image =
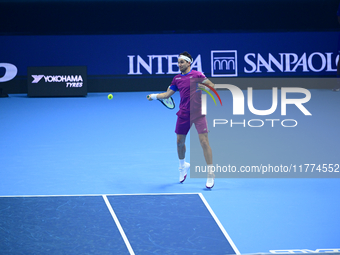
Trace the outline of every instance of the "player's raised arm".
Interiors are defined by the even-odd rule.
[[[215,87],[215,84],[210,81],[209,79],[206,79],[202,81],[203,82],[199,84],[199,87],[206,89],[210,90],[209,89],[209,88],[204,85],[207,85],[213,88]]]

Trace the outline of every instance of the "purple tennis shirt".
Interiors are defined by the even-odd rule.
[[[180,109],[177,113],[178,116],[184,119],[190,119],[192,120],[196,118],[201,116],[201,97],[202,91],[198,89],[198,83],[200,83],[207,78],[203,73],[195,70],[192,70],[186,74],[179,74],[174,77],[170,86],[173,91],[179,91],[181,100],[180,101]],[[191,114],[189,113],[191,108]]]

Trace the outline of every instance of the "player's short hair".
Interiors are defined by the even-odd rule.
[[[178,55],[183,55],[191,59],[191,65],[193,63],[193,59],[191,55],[186,51],[183,52]]]

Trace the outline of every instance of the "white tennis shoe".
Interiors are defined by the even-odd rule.
[[[213,173],[208,173],[206,185],[206,188],[210,189],[214,187],[214,182],[215,174]]]
[[[185,180],[187,176],[187,173],[190,168],[190,164],[186,162],[185,162],[184,166],[179,168],[180,175],[179,179],[180,183],[183,183]]]

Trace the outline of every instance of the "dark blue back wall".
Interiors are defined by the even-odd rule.
[[[336,15],[339,0],[258,0],[192,1],[186,0],[178,1],[47,1],[0,1],[0,35],[64,35],[73,34],[77,35],[84,34],[134,34],[157,33],[186,33],[238,31],[258,31],[262,32],[273,31],[332,31],[337,30],[339,26]]]
[[[86,35],[0,36],[0,87],[7,93],[27,93],[27,86],[33,84],[33,75],[50,75],[44,71],[29,75],[27,71],[29,67],[64,66],[87,66],[88,92],[157,91],[164,91],[178,72],[177,60],[178,54],[184,50],[189,50],[194,60],[192,68],[202,72],[214,82],[222,84],[232,84],[234,78],[269,77],[336,77],[336,65],[338,57],[337,46],[339,32],[296,32],[268,33],[221,33],[125,35]],[[324,84],[320,84],[319,88],[324,88]]]

